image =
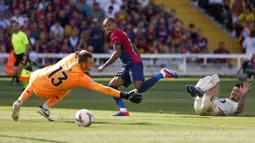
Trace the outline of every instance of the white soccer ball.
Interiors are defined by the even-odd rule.
[[[94,118],[93,114],[88,110],[86,109],[82,109],[78,111],[77,110],[75,117],[75,121],[78,126],[85,127],[89,127],[93,122]]]

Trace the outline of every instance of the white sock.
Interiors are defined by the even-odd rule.
[[[49,107],[48,107],[47,103],[46,103],[42,105],[43,108],[47,110],[48,110]]]
[[[120,111],[123,112],[127,112],[127,109],[125,108],[120,108]]]
[[[18,100],[18,103],[19,101],[21,106],[23,104],[22,100]]]
[[[208,80],[206,84],[203,84],[205,85],[199,88],[203,91],[206,91],[214,87],[220,80],[218,76],[219,75],[214,74],[216,75],[212,75],[210,79]]]

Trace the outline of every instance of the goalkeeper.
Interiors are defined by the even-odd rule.
[[[106,94],[113,97],[127,99],[134,103],[140,103],[142,99],[142,95],[135,94],[135,91],[127,92],[121,92],[112,88],[108,87],[93,81],[88,75],[84,74],[84,70],[91,70],[94,64],[92,54],[85,50],[71,54],[64,58],[54,65],[49,66],[42,69],[37,70],[33,72],[29,80],[29,84],[18,99],[18,100],[13,103],[12,117],[16,122],[19,117],[19,111],[22,104],[34,93],[39,97],[48,99],[45,104],[39,107],[38,113],[45,117],[49,121],[53,121],[52,117],[51,119],[49,108],[56,104],[71,92],[72,88],[77,87],[81,87],[86,88]]]

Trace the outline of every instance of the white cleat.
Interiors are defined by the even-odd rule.
[[[47,120],[51,122],[51,121],[55,121],[50,117],[50,111],[48,109],[44,109],[41,105],[38,110],[38,113],[45,117]]]
[[[12,116],[13,120],[17,121],[19,118],[19,112],[21,104],[19,100],[18,100],[14,102],[12,108]]]

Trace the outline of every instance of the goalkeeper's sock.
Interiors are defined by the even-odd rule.
[[[21,101],[21,104],[31,96],[32,96],[32,95],[34,92],[33,88],[31,86],[27,86],[27,87],[22,93],[18,100]]]
[[[49,108],[47,103],[46,103],[42,105],[43,108],[47,110],[49,109],[47,108]]]
[[[124,111],[127,112],[126,106],[125,105],[122,99],[120,98],[115,98],[113,97],[114,100],[120,109],[121,113],[123,110],[124,113]],[[110,85],[109,87],[113,88],[117,90],[118,90],[118,87],[116,86]],[[122,111],[121,111],[121,110],[122,110]]]
[[[138,93],[142,93],[146,91],[156,84],[156,82],[160,80],[162,77],[163,79],[163,75],[164,74],[160,73],[158,74],[142,83],[139,89],[138,88]]]
[[[43,107],[46,107],[49,108],[55,105],[55,104],[59,102],[59,100],[55,98],[51,98],[46,101],[46,103],[43,105]],[[47,104],[46,106],[45,104]],[[44,105],[45,105],[45,106]],[[48,106],[48,107],[47,106]]]
[[[127,109],[125,108],[120,108],[120,111],[125,113],[126,111],[127,113]]]

